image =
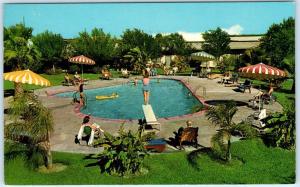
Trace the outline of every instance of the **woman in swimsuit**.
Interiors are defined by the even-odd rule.
[[[143,83],[143,87],[144,103],[146,105],[148,105],[149,101],[150,86],[148,85],[150,84],[149,73],[146,71],[144,75],[144,77],[142,81]]]

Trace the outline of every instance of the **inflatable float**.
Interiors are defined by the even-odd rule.
[[[115,93],[111,94],[113,95],[104,95],[96,96],[96,99],[99,100],[112,99],[119,97],[119,95]]]

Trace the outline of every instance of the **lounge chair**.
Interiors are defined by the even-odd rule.
[[[247,117],[247,119],[251,124],[254,127],[259,131],[257,132],[263,133],[264,131],[264,129],[266,125],[264,121],[267,117],[267,114],[266,109],[262,109],[260,112],[256,112]]]
[[[251,81],[247,79],[243,82],[245,83],[240,84],[238,87],[238,89],[242,91],[244,94],[245,92],[246,91],[244,90],[249,89],[249,93],[251,93]]]
[[[160,132],[160,124],[157,120],[154,113],[152,108],[151,105],[147,104],[149,105],[142,105],[143,110],[145,119],[146,121],[146,125],[150,125],[153,129],[154,124],[155,125],[159,127],[155,129],[158,129]],[[145,130],[144,128],[143,130]]]
[[[111,72],[110,74],[109,70],[105,69],[102,69],[101,74],[101,78],[103,79],[107,79],[108,81],[111,77]]]
[[[179,136],[179,145],[181,150],[182,148],[182,144],[183,142],[187,142],[194,143],[194,144],[197,149],[198,145],[197,139],[198,135],[198,127],[186,127],[188,128],[184,128],[182,132]]]
[[[129,73],[127,69],[121,69],[121,73],[123,78],[129,78]]]

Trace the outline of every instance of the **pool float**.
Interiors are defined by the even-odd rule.
[[[119,95],[115,93],[111,94],[113,95],[104,95],[96,96],[96,99],[99,100],[112,99],[119,97]]]

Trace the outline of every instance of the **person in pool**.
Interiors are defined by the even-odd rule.
[[[84,96],[85,98],[83,91],[83,83],[80,83],[79,87],[80,99],[80,105],[85,105]]]
[[[137,86],[138,82],[137,76],[136,78],[135,76],[134,82],[134,86]]]
[[[144,104],[147,105],[149,104],[149,97],[150,91],[150,87],[149,83],[150,84],[149,74],[146,70],[144,73],[144,77],[142,81],[143,83],[143,90],[144,100]]]

